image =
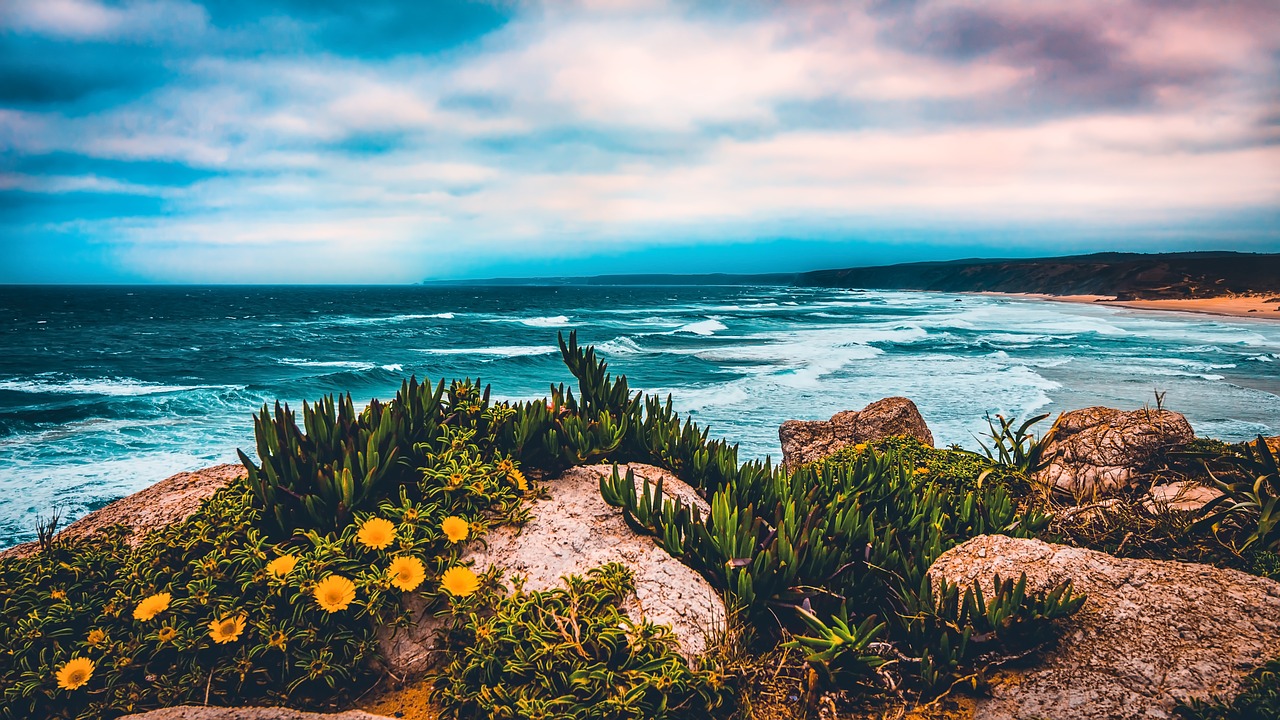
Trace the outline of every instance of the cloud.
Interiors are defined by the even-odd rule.
[[[77,40],[101,40],[190,39],[193,34],[202,34],[206,28],[207,14],[203,6],[181,0],[137,0],[117,6],[100,3],[93,0],[1,0],[0,5],[0,26],[10,31]]]
[[[1152,5],[1134,1],[1052,6],[1015,0],[739,6],[729,10],[663,3],[513,5],[350,3],[125,3],[62,2],[43,9],[9,0],[16,13],[3,22],[19,50],[0,53],[0,67],[32,68],[27,75],[0,88],[0,195],[40,209],[3,223],[18,236],[37,239],[42,229],[110,247],[131,272],[159,278],[248,279],[245,268],[283,260],[296,281],[421,277],[544,257],[664,247],[680,238],[717,242],[779,233],[833,239],[873,227],[881,230],[996,226],[1109,228],[1113,240],[1139,225],[1248,215],[1280,205],[1280,35],[1274,6],[1258,3]],[[41,83],[71,77],[73,88],[40,93]]]

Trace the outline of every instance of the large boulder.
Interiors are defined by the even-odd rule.
[[[1139,472],[1160,454],[1181,448],[1194,439],[1194,432],[1183,415],[1167,410],[1149,410],[1124,411],[1103,407],[1093,407],[1062,413],[1047,436],[1043,459],[1048,464],[1036,474],[1035,480],[1055,491],[1079,499],[1097,497],[1129,486]]]
[[[995,535],[977,537],[942,554],[929,570],[932,579],[965,584],[978,580],[989,590],[994,575],[1013,579],[1025,572],[1028,592],[1043,591],[1071,579],[1075,591],[1088,596],[1083,608],[1066,622],[1058,643],[1031,669],[1001,671],[993,678],[990,696],[977,701],[975,717],[987,720],[1038,718],[1045,720],[1098,720],[1142,717],[1169,718],[1177,702],[1235,695],[1248,672],[1280,653],[1280,583],[1228,569],[1180,562],[1115,558],[1103,552]]]
[[[627,525],[620,510],[606,504],[600,494],[600,477],[613,471],[612,465],[574,467],[546,483],[550,497],[531,502],[531,520],[521,527],[504,526],[492,529],[479,541],[470,543],[462,560],[474,560],[477,571],[498,567],[506,576],[523,575],[526,590],[544,590],[559,587],[563,576],[582,573],[610,562],[620,562],[634,572],[636,591],[634,600],[625,610],[632,616],[672,627],[682,653],[691,659],[708,649],[708,640],[725,631],[726,611],[722,596],[705,578],[663,550],[651,537],[638,534]],[[430,667],[435,658],[440,625],[414,594],[406,604],[414,623],[408,627],[384,628],[379,635],[380,646],[389,670],[399,676],[416,674]],[[620,474],[633,469],[638,492],[642,492],[644,480],[655,483],[662,478],[664,497],[679,497],[687,505],[696,505],[704,517],[709,516],[709,507],[694,489],[662,469],[644,464],[619,465]]]
[[[893,436],[902,435],[913,437],[932,447],[933,437],[918,409],[911,400],[901,397],[889,397],[870,404],[860,411],[841,411],[827,421],[811,421],[789,420],[780,425],[779,433],[785,466],[793,470],[801,465],[825,458],[848,446],[872,442]]]
[[[1211,502],[1224,494],[1220,490],[1190,481],[1181,481],[1153,486],[1142,501],[1144,509],[1154,514],[1171,511],[1184,512],[1193,512],[1198,511]]]
[[[392,720],[385,716],[372,714],[358,710],[353,710],[337,713],[314,713],[278,707],[222,707],[186,705],[160,709],[147,712],[123,716],[122,720]]]
[[[196,512],[204,501],[239,477],[246,475],[245,467],[237,464],[224,464],[189,472],[178,473],[140,491],[116,501],[75,521],[56,534],[56,540],[76,540],[86,538],[108,527],[121,524],[131,530],[127,541],[136,547],[148,532],[186,519]],[[26,557],[38,550],[38,543],[31,542],[0,551],[0,557]]]

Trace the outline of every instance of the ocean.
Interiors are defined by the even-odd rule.
[[[543,397],[549,384],[572,381],[559,359],[555,335],[575,329],[639,390],[674,396],[674,405],[721,436],[741,444],[742,457],[780,456],[776,427],[786,419],[820,419],[895,394],[916,401],[939,443],[976,448],[985,412],[1023,417],[1099,404],[1130,409],[1155,404],[1160,391],[1165,406],[1186,414],[1198,434],[1235,441],[1280,432],[1280,323],[974,295],[742,286],[508,287],[0,287],[0,547],[34,538],[35,517],[60,509],[64,523],[179,471],[236,460],[236,448],[253,449],[252,412],[278,398],[295,406],[326,393],[349,392],[359,401],[392,396],[403,378],[482,378],[499,399]]]

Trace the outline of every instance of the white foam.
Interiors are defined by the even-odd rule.
[[[279,362],[283,364],[301,367],[348,369],[362,371],[370,370],[376,367],[375,363],[360,361],[314,361],[305,359],[291,358],[282,358]]]
[[[726,330],[727,326],[715,319],[708,318],[704,320],[687,324],[676,329],[674,333],[688,333],[703,336],[708,336],[713,335],[716,331]]]
[[[214,389],[231,386],[203,385],[192,386],[170,385],[147,382],[130,378],[81,378],[61,376],[50,373],[44,373],[28,379],[14,378],[0,381],[0,390],[38,394],[63,394],[121,396],[137,396],[181,392],[200,389]]]
[[[472,348],[427,348],[417,349],[418,352],[436,355],[469,355],[510,357],[533,356],[559,352],[559,348],[555,346],[543,345],[536,346],[496,346]]]
[[[631,355],[643,352],[642,348],[631,338],[625,336],[621,336],[600,344],[596,347],[602,353],[614,355]]]
[[[569,324],[570,318],[561,314],[556,316],[550,316],[527,318],[523,318],[516,320],[521,324],[531,327],[561,327]]]

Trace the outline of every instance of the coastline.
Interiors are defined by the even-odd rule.
[[[1115,300],[1113,296],[1097,295],[1055,295],[1044,293],[1022,293],[980,292],[975,294],[997,297],[1020,298],[1083,304],[1092,304],[1140,310],[1189,313],[1227,317],[1280,321],[1280,302],[1265,303],[1272,296],[1245,296],[1187,299],[1131,300]]]

